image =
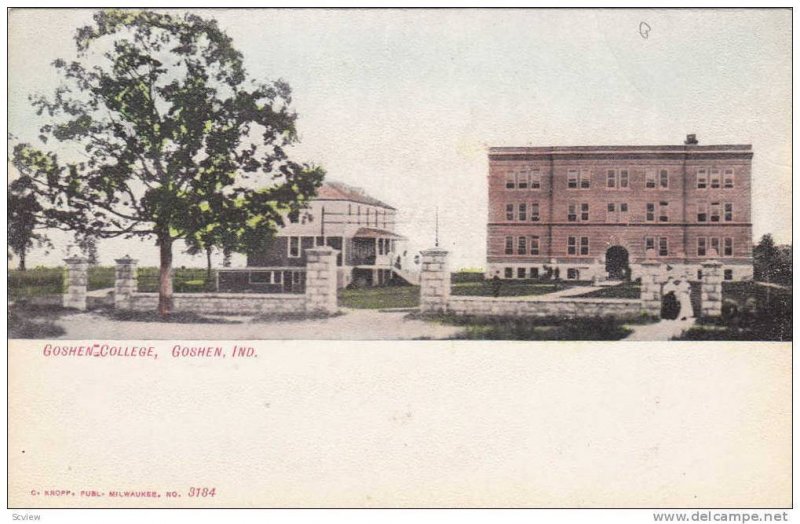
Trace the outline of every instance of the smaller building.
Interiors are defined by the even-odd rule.
[[[248,267],[292,269],[306,266],[305,250],[315,246],[329,246],[339,251],[336,263],[339,267],[337,285],[341,288],[353,283],[364,286],[383,285],[398,277],[409,281],[409,275],[403,266],[406,239],[395,232],[396,218],[396,208],[364,193],[361,189],[339,182],[327,181],[319,188],[317,196],[303,211],[287,218],[285,226],[272,238],[267,241],[264,248],[258,252],[249,254],[247,260]]]

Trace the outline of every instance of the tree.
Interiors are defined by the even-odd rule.
[[[771,234],[764,234],[753,250],[754,266],[754,280],[776,283],[792,285],[792,255],[790,246],[777,246],[774,241]]]
[[[19,270],[26,271],[26,259],[28,251],[35,246],[51,245],[45,235],[36,231],[41,227],[41,219],[42,207],[37,199],[37,195],[29,178],[24,176],[14,180],[9,184],[8,199],[8,212],[7,231],[9,254],[9,259],[12,252],[19,257]]]
[[[93,236],[89,234],[76,234],[76,243],[78,248],[87,259],[88,265],[95,266],[98,264],[99,260],[97,244],[97,239]]]
[[[177,239],[189,239],[224,224],[239,239],[273,235],[287,213],[303,207],[319,186],[325,173],[320,168],[291,161],[285,149],[297,141],[295,113],[290,108],[292,91],[284,81],[257,82],[248,78],[241,55],[215,21],[190,14],[180,16],[158,12],[119,10],[97,11],[93,23],[76,31],[77,58],[73,61],[55,60],[54,65],[64,80],[51,99],[31,97],[40,115],[45,114],[52,120],[41,128],[41,149],[25,143],[15,145],[13,159],[19,170],[30,176],[49,205],[44,211],[48,226],[100,237],[153,237],[160,253],[159,313],[166,316],[172,308],[172,246]],[[84,158],[62,160],[57,151],[44,149],[51,142],[80,146]]]

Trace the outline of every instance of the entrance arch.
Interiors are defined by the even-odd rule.
[[[624,247],[617,245],[608,248],[606,252],[606,271],[610,280],[623,280],[629,278],[630,273],[629,264],[629,253]]]

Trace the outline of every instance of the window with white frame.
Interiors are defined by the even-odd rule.
[[[525,279],[526,277],[526,268],[522,267],[518,267],[517,270],[517,278],[520,279]]]
[[[506,204],[506,221],[513,221],[514,219],[514,204]]]
[[[645,170],[645,189],[655,189],[657,184],[656,179],[656,172],[653,170]]]
[[[655,203],[646,203],[646,221],[649,222],[654,222],[655,220]]]
[[[537,189],[537,190],[541,188],[541,173],[537,170],[531,171],[530,180],[530,188],[533,189]]]
[[[607,214],[606,216],[607,222],[616,222],[617,220],[616,204],[612,202],[611,202],[607,204]]]
[[[576,268],[568,268],[567,271],[567,279],[570,280],[578,280],[580,276],[580,271]]]
[[[723,179],[724,177],[723,184],[725,189],[729,189],[734,188],[734,171],[731,167],[724,170]]]
[[[697,169],[697,181],[696,185],[697,189],[707,189],[708,185],[708,173],[707,169]]]
[[[583,255],[588,255],[589,253],[589,237],[581,237],[580,240],[580,254]]]
[[[591,173],[590,171],[582,170],[580,173],[580,188],[582,189],[586,189],[590,188]]]
[[[512,236],[506,236],[505,239],[505,249],[504,251],[506,255],[513,255],[514,249],[514,240]]]
[[[712,237],[708,240],[710,240],[711,255],[719,256],[721,252],[720,247],[720,241],[719,237]]]
[[[668,170],[664,169],[661,169],[659,173],[659,187],[662,189],[667,189],[669,186],[669,174]]]
[[[577,220],[577,204],[571,203],[572,204],[568,204],[568,214],[567,218],[568,222],[576,222]]]
[[[733,238],[729,237],[725,237],[727,238],[724,238],[723,247],[723,256],[729,257],[733,256]]]
[[[617,171],[614,169],[607,169],[607,182],[606,187],[609,189],[613,189],[617,187]]]
[[[697,202],[697,222],[708,222],[708,204],[704,202]]]
[[[511,267],[508,267],[504,268],[504,277],[508,279],[514,278],[513,277],[513,268]]]
[[[659,256],[668,256],[669,252],[668,247],[668,238],[666,237],[659,237],[659,248],[658,252]]]
[[[506,189],[515,189],[516,185],[516,178],[514,173],[508,173],[506,176],[506,181],[505,185]]]
[[[538,222],[540,219],[540,207],[538,202],[534,202],[532,203],[531,204],[531,211],[530,220],[534,222]]]
[[[669,203],[666,201],[660,201],[659,204],[659,222],[669,222]]]
[[[527,212],[527,204],[523,203],[519,203],[521,204],[518,204],[518,220],[521,221],[526,221],[528,217]]]
[[[517,189],[523,190],[528,188],[529,182],[529,176],[527,172],[517,173]]]
[[[655,237],[645,237],[645,250],[646,252],[650,250],[655,250]]]
[[[539,236],[532,236],[530,239],[530,254],[533,255],[539,255],[540,253],[540,240]]]
[[[724,221],[729,222],[733,221],[733,204],[731,203],[724,203]]]
[[[702,257],[707,255],[707,239],[704,237],[697,237],[697,256]]]
[[[619,172],[619,189],[627,189],[629,186],[629,171],[626,169],[621,169]]]
[[[573,236],[569,236],[568,238],[567,247],[567,254],[570,255],[577,255],[577,237]]]
[[[587,203],[581,203],[581,221],[588,221],[589,219],[589,204]]]
[[[719,189],[721,186],[721,178],[719,169],[710,169],[710,189]]]
[[[301,237],[297,236],[289,236],[288,239],[288,258],[299,258],[301,255]]]
[[[710,222],[720,222],[721,206],[719,202],[712,202],[710,205]]]
[[[623,203],[619,203],[618,207],[619,211],[619,221],[622,222],[627,222],[628,218],[628,204],[625,202],[621,202]]]
[[[579,176],[577,170],[568,170],[567,185],[568,189],[577,189],[579,182]]]
[[[528,254],[527,253],[527,237],[523,236],[519,236],[518,239],[517,254],[522,255]]]

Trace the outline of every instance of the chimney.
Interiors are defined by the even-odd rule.
[[[686,145],[698,145],[699,143],[697,139],[695,134],[687,134],[686,139],[684,143]]]

